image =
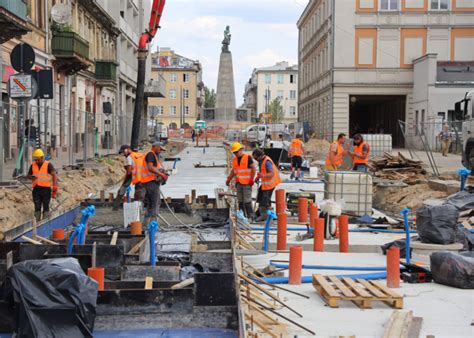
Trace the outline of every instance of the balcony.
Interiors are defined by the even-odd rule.
[[[161,98],[165,97],[166,89],[166,82],[165,80],[161,75],[158,80],[152,80],[147,83],[145,87],[145,97],[156,97]]]
[[[31,31],[27,25],[27,6],[23,1],[19,0],[0,0],[0,45],[7,41],[13,38],[19,38],[23,35]]]
[[[53,31],[52,46],[52,52],[56,59],[55,64],[59,72],[74,73],[86,69],[93,64],[89,59],[89,45],[87,41],[83,39],[77,34],[73,32],[65,32]]]
[[[95,74],[98,84],[104,86],[116,86],[117,63],[112,60],[96,60],[95,67]]]

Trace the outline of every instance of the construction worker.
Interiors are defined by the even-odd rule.
[[[232,169],[226,181],[226,185],[229,186],[233,178],[235,178],[236,184],[237,197],[239,204],[239,209],[243,211],[246,217],[252,220],[255,218],[252,203],[252,188],[256,171],[256,165],[250,155],[244,153],[244,147],[238,142],[236,142],[231,145],[231,151],[234,155]]]
[[[332,171],[341,169],[341,168],[344,163],[343,158],[347,151],[342,147],[346,141],[346,134],[342,133],[338,135],[337,140],[330,145],[326,161],[326,170]]]
[[[355,134],[353,138],[354,144],[354,152],[348,152],[352,159],[353,165],[353,170],[363,172],[367,172],[368,168],[368,164],[370,153],[370,145],[364,141],[361,134]]]
[[[119,154],[123,154],[126,158],[125,168],[128,176],[132,178],[131,182],[135,188],[134,201],[143,201],[145,196],[145,190],[141,182],[141,177],[143,169],[143,165],[144,155],[135,150],[132,150],[129,145],[122,145],[120,149]]]
[[[148,226],[148,222],[157,218],[161,199],[160,198],[160,186],[166,183],[168,176],[163,169],[159,159],[159,155],[161,151],[166,151],[166,149],[162,146],[160,142],[155,142],[152,146],[151,151],[147,153],[143,161],[143,164],[141,178],[141,182],[146,193],[145,199],[147,207],[147,216],[144,223]]]
[[[32,193],[35,210],[34,214],[37,221],[49,218],[50,214],[50,209],[49,209],[51,198],[57,199],[56,198],[58,188],[57,185],[57,175],[54,166],[48,161],[44,159],[44,153],[42,149],[36,149],[33,153],[33,162],[29,169],[28,178],[32,180],[32,184],[33,188]]]
[[[259,172],[256,177],[257,182],[261,179],[261,184],[258,192],[257,201],[259,204],[259,216],[256,221],[262,221],[266,220],[267,216],[267,210],[271,208],[271,197],[276,186],[281,183],[278,169],[270,157],[266,156],[264,152],[259,149],[255,149],[252,154],[253,158],[259,163]]]
[[[293,139],[289,147],[289,155],[291,158],[291,178],[295,178],[295,180],[299,180],[301,177],[301,169],[303,161],[304,149],[304,145],[302,139],[302,134],[297,134],[295,139]],[[296,177],[295,174],[295,169],[296,171]]]

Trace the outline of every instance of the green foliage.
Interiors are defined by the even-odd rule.
[[[268,113],[271,114],[273,123],[280,123],[282,120],[284,115],[282,106],[279,98],[275,98],[269,103],[268,108]]]
[[[205,93],[204,104],[204,108],[215,108],[216,102],[216,94],[214,89],[211,89],[206,86],[204,89]]]

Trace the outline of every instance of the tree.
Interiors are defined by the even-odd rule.
[[[216,100],[216,94],[214,89],[211,89],[206,86],[204,89],[205,90],[204,107],[205,108],[215,108]]]
[[[280,98],[275,98],[269,103],[268,108],[268,113],[271,114],[273,124],[274,123],[279,123],[282,121],[283,117],[283,108],[280,102]]]

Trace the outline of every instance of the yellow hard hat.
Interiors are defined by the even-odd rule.
[[[34,158],[38,158],[43,157],[45,156],[43,150],[38,148],[39,149],[34,150],[33,155]]]
[[[231,145],[231,152],[234,153],[238,151],[244,147],[238,142],[236,142]]]

